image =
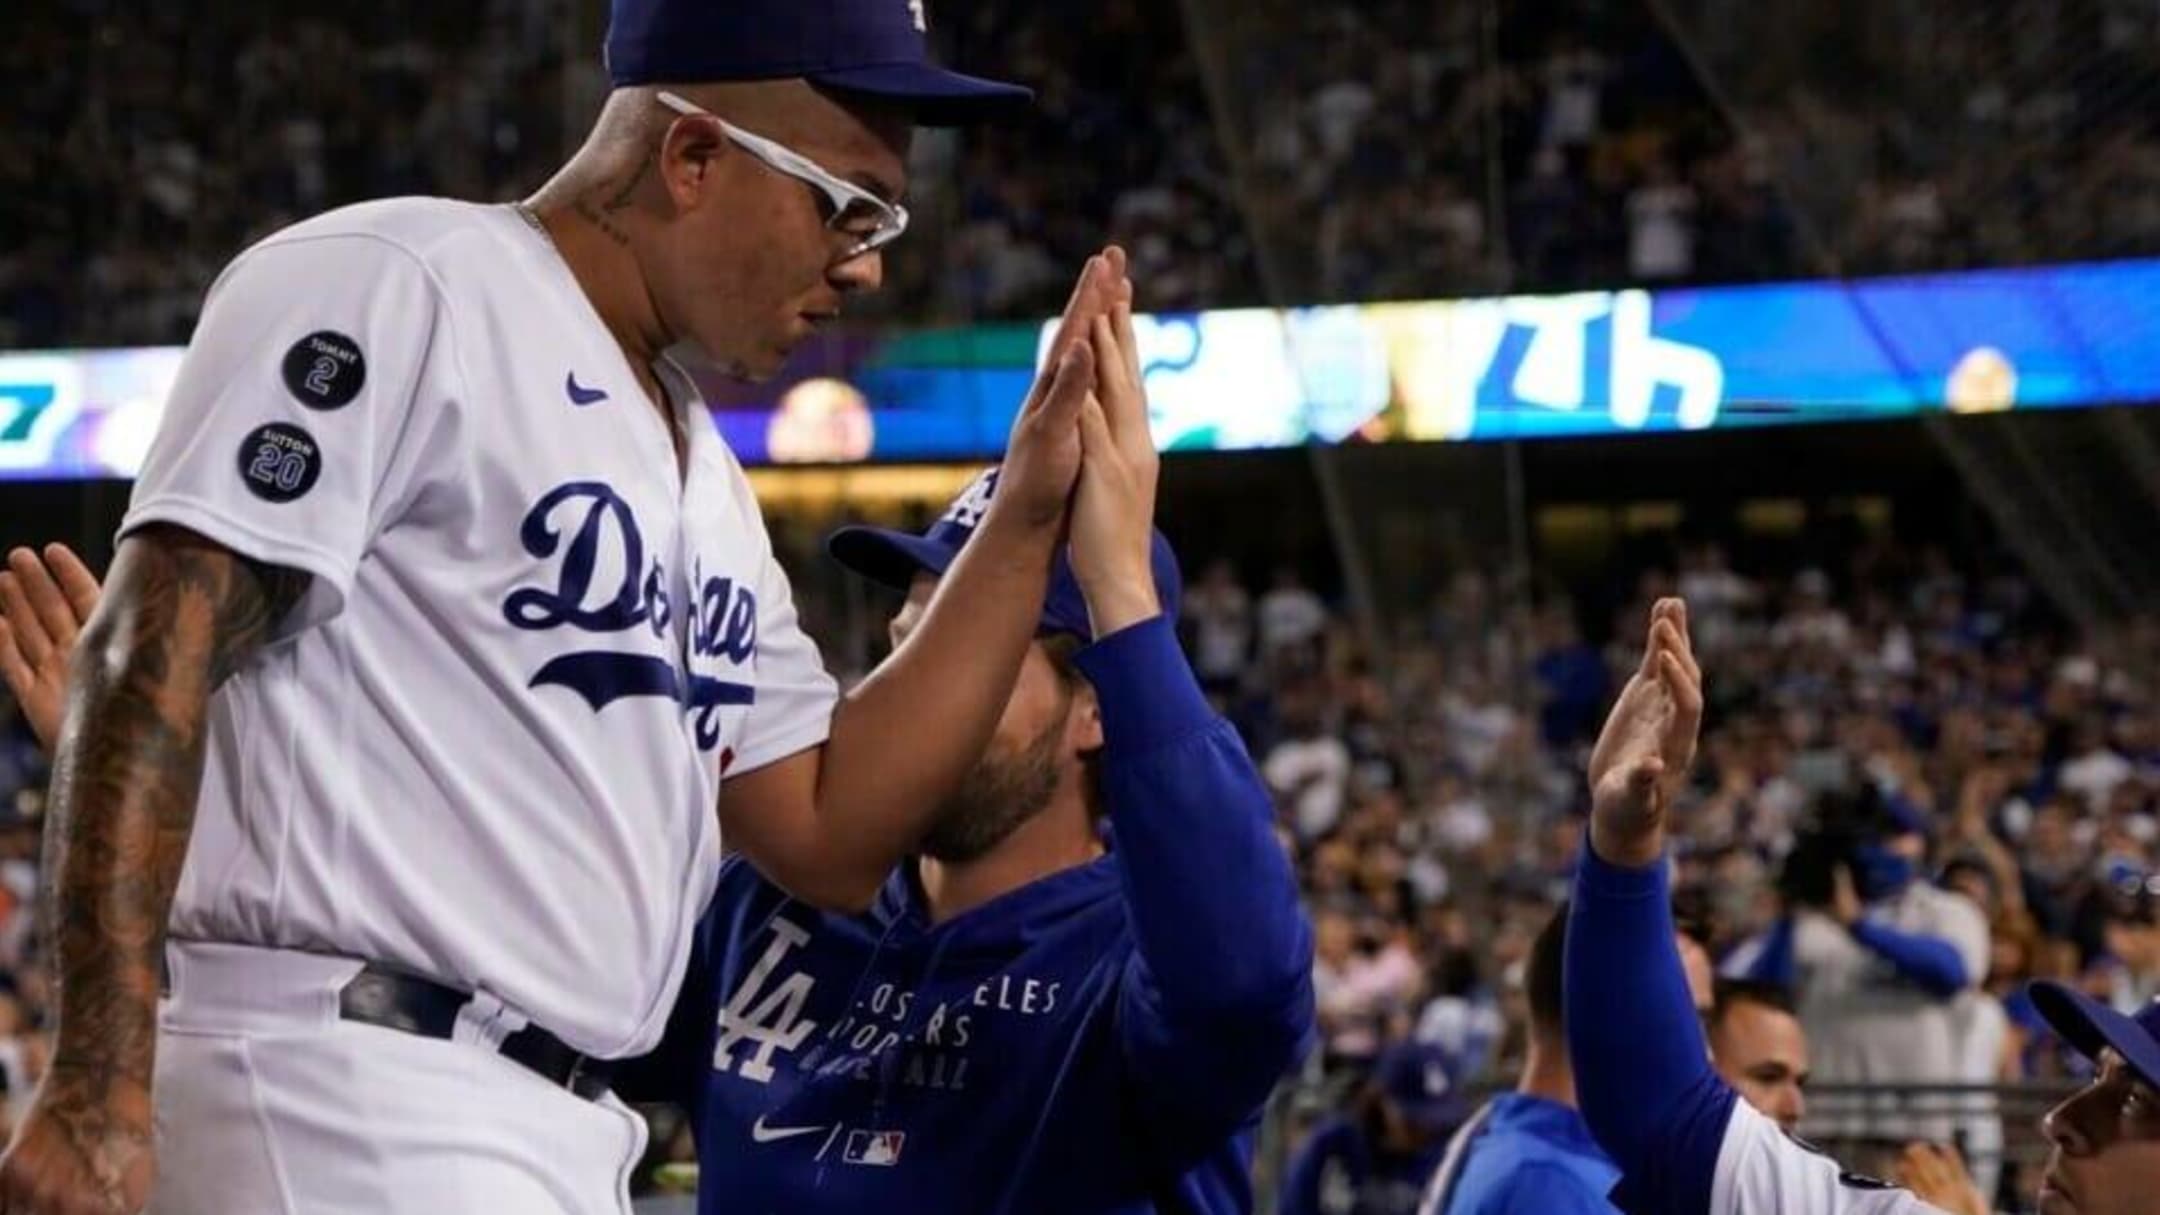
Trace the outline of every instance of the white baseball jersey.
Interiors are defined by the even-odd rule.
[[[679,472],[669,430],[553,246],[508,208],[406,198],[342,209],[282,231],[241,255],[214,285],[122,529],[179,524],[251,558],[313,575],[303,603],[215,697],[198,817],[170,924],[175,937],[321,951],[382,962],[491,994],[584,1052],[607,1058],[643,1051],[657,1040],[681,979],[694,923],[716,880],[718,782],[823,742],[837,694],[797,617],[746,478],[679,367],[658,365],[689,439],[687,477]]]
[[[1845,1173],[1836,1162],[1787,1135],[1779,1125],[1743,1101],[1735,1101],[1715,1167],[1708,1215],[1945,1215],[1906,1191]]]

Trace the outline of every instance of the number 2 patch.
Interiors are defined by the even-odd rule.
[[[292,502],[308,493],[320,476],[322,457],[318,444],[306,430],[288,423],[269,423],[257,428],[243,441],[238,456],[239,472],[246,487],[259,498],[278,503]]]
[[[281,365],[282,378],[290,393],[305,407],[325,411],[337,409],[351,402],[363,387],[366,375],[366,361],[360,347],[353,339],[337,332],[325,330],[313,333],[299,340],[286,352]]]

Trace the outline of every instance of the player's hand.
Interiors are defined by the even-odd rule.
[[[1592,753],[1588,774],[1592,795],[1592,843],[1599,856],[1613,864],[1637,867],[1650,865],[1662,857],[1667,818],[1694,758],[1703,710],[1701,672],[1690,647],[1684,603],[1669,597],[1654,605],[1643,660],[1618,697]]]
[[[1162,607],[1152,571],[1152,539],[1160,460],[1153,441],[1132,318],[1132,284],[1121,276],[1117,294],[1108,312],[1092,321],[1091,341],[1095,354],[1097,392],[1083,403],[1080,418],[1083,458],[1074,500],[1071,527],[1071,564],[1088,606],[1094,635],[1100,637],[1160,614]],[[1123,252],[1112,249],[1112,267],[1123,271]]]
[[[1095,387],[1094,351],[1088,337],[1093,319],[1107,309],[1123,276],[1123,252],[1114,250],[1090,258],[1081,274],[1052,343],[1047,358],[1015,420],[990,513],[992,518],[1012,518],[1032,529],[1055,528],[1063,523],[1083,457],[1078,422],[1082,405]]]
[[[122,1084],[118,1091],[65,1067],[50,1071],[0,1163],[0,1215],[137,1215],[148,1202],[155,1166],[153,1119],[148,1089]]]
[[[72,655],[80,629],[96,605],[101,589],[95,576],[66,545],[48,544],[42,554],[20,547],[8,555],[8,568],[0,573],[0,674],[48,756],[53,751],[58,735]]]
[[[1964,1162],[1954,1147],[1916,1142],[1906,1146],[1899,1159],[1894,1180],[1923,1200],[1953,1215],[1991,1215],[1991,1205],[1972,1180]]]

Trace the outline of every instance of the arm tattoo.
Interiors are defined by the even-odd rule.
[[[149,1124],[116,1117],[127,1093],[140,1095],[146,1117],[166,919],[187,847],[200,782],[210,694],[257,650],[305,591],[309,576],[289,569],[260,565],[176,527],[147,528],[123,542],[102,601],[80,639],[70,701],[53,775],[44,857],[45,915],[58,974],[58,1031],[45,1104],[85,1143],[116,1133],[148,1135]]]

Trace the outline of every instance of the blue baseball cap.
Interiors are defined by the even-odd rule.
[[[991,116],[1033,97],[1027,88],[948,71],[929,59],[924,0],[613,0],[604,55],[614,86],[803,78],[821,87],[895,103],[909,110],[919,124],[935,126],[960,125]]]
[[[840,565],[872,581],[905,592],[919,572],[942,576],[979,526],[994,496],[999,470],[994,467],[977,476],[922,535],[861,525],[840,528],[828,538],[827,551]],[[1094,640],[1084,595],[1070,565],[1069,554],[1062,546],[1052,569],[1039,629],[1044,634],[1068,633],[1088,642]],[[1151,560],[1156,588],[1165,615],[1176,620],[1182,580],[1177,561],[1167,540],[1158,530],[1153,532]]]
[[[2081,1054],[2095,1060],[2102,1049],[2111,1046],[2141,1080],[2155,1088],[2160,1088],[2160,1001],[2156,1001],[2132,1018],[2061,982],[2041,980],[2030,985],[2029,992],[2035,1007],[2050,1027]]]
[[[1412,1125],[1434,1134],[1448,1134],[1461,1125],[1470,1112],[1457,1059],[1439,1044],[1405,1039],[1386,1048],[1376,1060],[1374,1074],[1384,1097],[1398,1108]]]

